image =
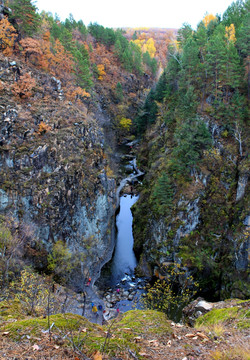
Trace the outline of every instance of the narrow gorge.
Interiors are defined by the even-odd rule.
[[[86,25],[71,14],[63,20],[49,12],[39,11],[31,0],[0,0],[0,313],[0,359],[16,359],[22,345],[29,348],[19,360],[31,358],[48,359],[114,360],[119,359],[248,360],[242,350],[249,337],[249,254],[250,224],[249,201],[249,101],[250,90],[249,43],[250,0],[236,0],[221,14],[206,13],[195,28],[185,22],[180,28],[142,27],[108,28],[93,22]],[[37,355],[42,348],[41,358]]]

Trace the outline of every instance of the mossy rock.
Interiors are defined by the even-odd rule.
[[[123,315],[122,319],[119,323],[119,331],[121,331],[125,328],[131,329],[132,333],[140,335],[141,334],[153,334],[160,335],[173,333],[167,317],[164,313],[152,310],[132,310],[127,312]]]
[[[248,329],[250,326],[250,318],[249,301],[241,301],[235,306],[226,308],[218,309],[214,309],[202,316],[197,319],[195,325],[197,327],[203,326],[208,327],[212,325],[223,325],[232,326],[239,329]]]
[[[39,335],[43,331],[47,331],[49,327],[53,324],[53,334],[62,331],[66,333],[70,331],[71,332],[77,331],[83,327],[87,329],[86,331],[93,331],[94,327],[94,324],[90,323],[87,319],[79,315],[68,313],[66,314],[61,314],[51,315],[48,323],[48,317],[27,318],[8,323],[3,325],[4,331],[9,331],[11,337],[15,340],[19,340],[23,334],[35,335]]]

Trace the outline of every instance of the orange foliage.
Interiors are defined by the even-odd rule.
[[[22,53],[26,61],[28,60],[35,65],[40,67],[45,70],[49,72],[53,75],[66,80],[68,75],[73,71],[73,59],[71,54],[66,51],[61,43],[57,38],[53,47],[50,41],[50,34],[48,30],[47,32],[43,34],[43,39],[38,40],[31,38],[26,38],[21,40],[20,43],[22,46]]]
[[[45,41],[49,41],[50,39],[50,33],[51,32],[47,31],[42,35],[43,40]]]
[[[39,64],[41,55],[42,55],[42,52],[40,48],[40,44],[39,41],[29,37],[21,40],[20,43],[23,49],[21,52],[25,57],[25,61],[27,61],[29,59],[31,62],[31,57],[32,55],[35,64]]]
[[[225,31],[226,29],[226,33],[225,35],[229,42],[231,42],[235,43],[236,39],[235,34],[235,28],[234,24],[231,24],[228,28],[226,25]]]
[[[66,94],[67,99],[72,101],[83,100],[81,99],[86,98],[90,97],[90,94],[80,87],[74,88],[70,87],[72,88],[69,88]]]
[[[39,135],[42,135],[51,130],[51,127],[47,124],[42,121],[41,122],[39,125],[38,132]]]
[[[12,91],[14,95],[23,99],[23,98],[27,98],[31,96],[32,94],[32,89],[35,87],[36,83],[35,79],[31,77],[31,75],[27,73],[23,75],[22,75],[18,81],[14,84],[12,86]]]
[[[215,16],[212,14],[208,14],[204,17],[203,21],[206,28],[207,27],[209,23],[213,20],[216,20],[217,19],[216,16]]]
[[[63,46],[59,40],[57,39],[55,42],[54,50],[55,54],[53,60],[53,64],[54,70],[56,75],[62,75],[64,72],[69,73],[73,70],[73,60],[72,55],[66,52]]]
[[[104,69],[104,65],[102,64],[98,64],[100,65],[97,65],[99,76],[98,75],[98,80],[102,81],[103,80],[103,76],[107,74],[106,73]]]
[[[0,22],[0,51],[1,49],[6,56],[7,54],[7,56],[12,54],[14,42],[17,36],[15,28],[10,24],[6,16]]]
[[[73,60],[71,55],[66,52],[63,46],[57,38],[53,49],[50,41],[40,40],[40,45],[42,53],[42,57],[40,61],[40,64],[42,68],[48,71],[53,75],[66,79],[67,79],[67,74],[70,74],[73,70]]]

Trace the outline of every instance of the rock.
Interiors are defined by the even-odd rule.
[[[4,190],[0,189],[0,209],[1,211],[7,208],[9,200],[8,196]]]
[[[184,319],[189,325],[193,326],[197,318],[202,315],[213,309],[213,304],[206,301],[200,298],[196,299],[198,300],[195,300],[188,305],[183,309],[183,315]]]
[[[243,174],[242,177],[241,175],[238,181],[237,187],[236,202],[241,200],[244,196],[245,195],[245,191],[248,181],[248,176],[247,174]]]
[[[203,313],[210,311],[213,307],[213,305],[212,304],[207,302],[203,300],[199,301],[197,305],[196,304],[195,309]]]

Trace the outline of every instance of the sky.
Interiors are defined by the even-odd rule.
[[[86,27],[91,22],[95,22],[106,27],[151,27],[174,28],[179,28],[185,23],[190,24],[194,30],[197,25],[202,19],[206,13],[218,14],[222,14],[234,0],[121,0],[63,0],[36,0],[35,3],[39,11],[45,10],[46,12],[50,12],[54,15],[57,14],[62,21],[72,13],[75,21],[82,20]]]

